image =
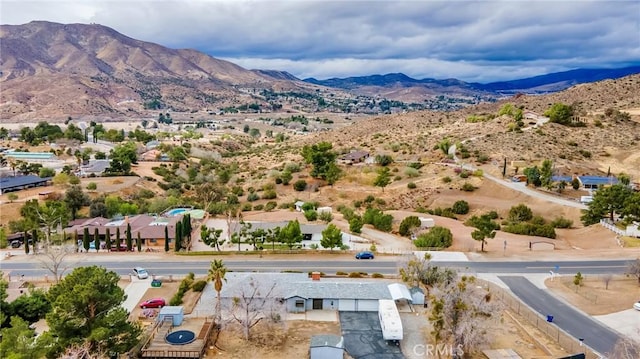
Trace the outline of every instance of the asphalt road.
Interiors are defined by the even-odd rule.
[[[462,272],[469,273],[510,273],[548,273],[552,270],[561,274],[574,274],[579,271],[584,274],[623,274],[627,265],[628,260],[606,260],[602,261],[542,261],[508,262],[504,261],[490,262],[432,262],[439,266],[455,268]],[[292,270],[304,272],[319,271],[333,275],[336,271],[393,274],[398,274],[398,263],[394,258],[367,260],[336,260],[318,261],[292,260],[288,259],[278,260],[253,258],[246,260],[224,260],[225,265],[231,270],[238,271],[280,272],[286,270]],[[192,259],[165,261],[156,260],[134,261],[119,261],[109,258],[70,258],[66,263],[70,270],[76,267],[90,265],[99,265],[123,275],[130,273],[133,267],[142,266],[155,275],[181,275],[191,272],[197,275],[203,275],[207,273],[211,260]],[[12,275],[43,276],[50,273],[43,268],[42,264],[36,261],[21,262],[7,260],[0,263],[1,270]]]
[[[537,287],[527,279],[521,276],[499,276],[499,279],[505,283],[515,295],[536,311],[544,316],[553,315],[553,323],[574,337],[584,339],[584,343],[600,353],[605,355],[613,350],[615,344],[621,337],[610,329],[591,318],[552,296],[547,292]]]

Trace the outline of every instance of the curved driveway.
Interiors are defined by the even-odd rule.
[[[524,183],[518,182],[511,182],[491,175],[483,171],[483,177],[488,179],[500,185],[522,193],[535,198],[562,205],[582,209],[587,209],[587,206],[582,203],[557,197],[534,190],[528,187]],[[456,164],[444,164],[450,166],[462,166],[462,168],[470,171],[474,171],[478,168],[470,164],[465,164],[455,155],[457,147],[454,143],[449,149],[448,152],[453,158]]]

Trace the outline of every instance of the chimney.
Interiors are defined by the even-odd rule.
[[[321,276],[321,273],[319,272],[312,272],[311,277],[313,281],[319,281]]]

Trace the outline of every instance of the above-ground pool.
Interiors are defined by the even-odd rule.
[[[175,208],[170,210],[165,213],[168,216],[173,217],[179,215],[183,213],[191,210],[191,208]]]
[[[185,330],[179,330],[168,334],[165,338],[165,341],[170,344],[177,345],[183,345],[191,343],[195,340],[195,334],[193,331]]]

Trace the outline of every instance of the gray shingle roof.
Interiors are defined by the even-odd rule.
[[[276,282],[276,291],[279,296],[285,299],[295,297],[299,297],[307,299],[314,298],[341,299],[392,299],[391,295],[388,288],[388,282],[366,281],[349,280],[347,281],[337,281],[326,278],[316,281],[311,280],[306,273],[237,273],[233,272],[226,275],[227,283],[223,288],[221,296],[226,298],[236,296],[244,284],[247,283],[250,277],[254,278],[255,282],[264,287],[269,287]]]

